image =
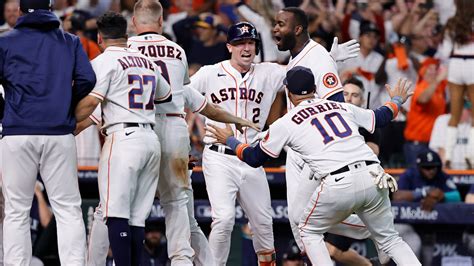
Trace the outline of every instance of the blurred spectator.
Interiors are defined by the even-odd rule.
[[[355,74],[359,75],[364,85],[365,90],[364,97],[367,100],[369,91],[371,95],[369,100],[370,108],[374,109],[381,106],[379,96],[379,87],[375,82],[375,75],[382,64],[384,57],[375,51],[374,50],[378,43],[380,36],[380,32],[376,25],[367,21],[365,21],[360,24],[360,35],[359,39],[360,45],[360,54],[357,58],[348,60],[337,65],[341,73],[341,78],[343,82],[351,76]]]
[[[297,245],[294,241],[291,241],[287,249],[283,255],[283,266],[303,266],[306,264],[305,263],[302,256],[300,251]]]
[[[89,19],[91,19],[90,15],[87,12],[79,10],[74,10],[73,13],[65,18],[63,25],[64,30],[73,34],[79,37],[84,50],[88,56],[89,60],[93,60],[96,57],[101,53],[100,49],[96,42],[93,41],[86,36],[87,25],[86,24]]]
[[[4,13],[5,23],[2,25],[0,25],[0,34],[11,29],[15,26],[16,22],[20,15],[19,12],[19,0],[8,0],[5,2],[4,9]]]
[[[465,202],[470,204],[474,204],[474,185],[473,183],[470,187],[470,189],[467,195],[466,194]]]
[[[188,56],[188,64],[210,65],[224,60],[229,59],[230,56],[227,50],[226,44],[223,38],[225,38],[219,34],[222,32],[219,26],[219,20],[218,16],[209,13],[205,13],[197,17],[189,17],[174,24],[173,29],[176,35],[178,44],[182,46]],[[192,35],[194,29],[196,32],[196,36]]]
[[[366,21],[371,23],[376,28],[382,44],[385,43],[385,28],[383,14],[382,12],[383,10],[381,3],[379,1],[367,0],[356,0],[356,10],[346,15],[343,20],[341,26],[343,41],[348,41],[351,39],[358,39],[362,33],[362,24]]]
[[[437,11],[433,8],[433,4],[432,0],[411,0],[406,2],[408,13],[407,17],[403,21],[399,32],[401,35],[408,36],[413,40],[417,40],[421,41],[426,42],[427,46],[434,48],[434,44],[432,38],[434,34],[436,27],[438,23],[438,15]]]
[[[343,91],[345,102],[364,108],[365,101],[364,94],[364,90],[363,83],[356,76],[352,76],[352,77],[344,82]],[[379,155],[380,149],[379,150],[380,136],[380,132],[377,128],[372,135],[368,131],[363,128],[359,128],[359,133],[363,136],[366,143],[374,152],[377,155]]]
[[[408,114],[406,127],[404,133],[406,141],[404,145],[404,155],[407,168],[415,166],[415,159],[418,154],[427,150],[433,126],[435,121],[438,116],[445,113],[446,107],[445,93],[446,85],[446,72],[439,69],[439,60],[428,58],[423,63],[419,71],[419,75],[417,83],[414,90],[414,94],[411,99],[410,110]]]
[[[457,11],[455,16],[448,20],[445,33],[444,40],[439,53],[442,58],[450,57],[448,67],[448,77],[450,93],[450,99],[451,117],[449,121],[446,139],[446,148],[445,157],[448,162],[454,154],[453,154],[457,133],[457,127],[460,121],[464,100],[465,93],[467,93],[472,103],[474,100],[474,74],[473,76],[474,64],[474,1],[460,0],[456,0]],[[469,147],[466,155],[472,167],[474,164],[474,121],[469,132]],[[474,107],[471,107],[471,112],[474,113]]]
[[[158,222],[147,222],[145,228],[145,239],[143,253],[140,266],[160,266],[171,265],[168,259],[167,246],[167,242],[165,237],[163,233],[165,228],[161,228]]]
[[[93,17],[98,17],[100,16],[110,9],[113,0],[77,0],[76,8],[80,10],[85,10],[89,12]]]
[[[173,0],[175,6],[179,12],[174,12],[174,14],[171,10],[171,0],[160,0],[161,5],[162,4],[164,13],[163,32],[169,35],[173,41],[177,42],[177,38],[175,33],[173,27],[175,23],[195,14],[193,10],[193,5],[192,7],[193,1],[191,0]]]
[[[399,42],[394,43],[387,48],[387,57],[384,61],[376,74],[375,78],[376,84],[387,84],[394,87],[399,79],[405,78],[414,84],[417,78],[414,59],[410,57],[410,47],[407,39],[403,37]],[[403,133],[406,123],[406,116],[410,106],[410,101],[407,101],[400,109],[398,116],[386,127],[380,130],[382,135],[380,146],[380,159],[390,167],[401,167],[404,162],[403,157],[403,148],[404,138]],[[381,87],[379,96],[380,102],[380,106],[391,99],[385,89]]]
[[[336,14],[336,10],[334,6],[332,1],[328,0],[304,0],[299,7],[307,13],[309,22],[308,29],[309,35],[328,50],[339,27],[338,22],[338,17]]]
[[[442,171],[442,163],[438,154],[431,150],[427,150],[418,155],[416,161],[416,166],[409,167],[400,177],[398,184],[399,190],[393,194],[393,201],[420,202],[422,210],[431,211],[438,202],[460,202],[461,198],[456,186],[449,175]],[[408,243],[418,257],[421,249],[421,241],[418,235],[409,224],[396,224],[396,228],[399,232],[401,237]]]
[[[447,133],[448,129],[448,123],[452,114],[440,115],[436,120],[431,134],[431,138],[429,144],[430,149],[436,151],[440,156],[443,163],[447,168],[461,170],[465,170],[474,167],[468,165],[466,159],[469,140],[469,131],[471,127],[472,120],[471,113],[471,104],[469,101],[465,100],[464,108],[461,117],[460,122],[457,127],[457,134],[455,137],[455,144],[452,151],[451,161],[447,164],[445,158]]]

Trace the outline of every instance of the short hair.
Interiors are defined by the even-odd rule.
[[[143,25],[156,23],[162,15],[163,13],[163,8],[161,4],[158,0],[138,0],[134,6],[134,16],[138,23]]]
[[[282,9],[282,11],[283,11],[292,13],[295,19],[294,18],[294,23],[295,21],[296,25],[300,25],[303,27],[303,31],[306,32],[307,32],[309,21],[308,23],[308,18],[305,12],[301,9],[297,7],[287,7]]]
[[[108,11],[97,19],[97,27],[99,32],[102,36],[102,38],[107,39],[115,39],[126,38],[127,26],[127,22],[123,15],[112,11]]]
[[[362,92],[365,92],[365,87],[364,89],[363,83],[360,79],[354,76],[351,77],[345,81],[343,85],[351,84],[357,86],[361,89]]]

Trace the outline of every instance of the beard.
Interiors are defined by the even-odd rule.
[[[296,44],[296,36],[292,34],[288,34],[283,37],[282,38],[278,46],[278,50],[281,51],[285,51],[290,50],[294,48]]]

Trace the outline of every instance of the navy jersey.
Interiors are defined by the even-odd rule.
[[[420,191],[424,188],[439,188],[444,192],[457,191],[456,185],[453,181],[447,174],[440,170],[433,179],[429,180],[423,177],[417,168],[409,168],[401,175],[398,184],[399,190],[411,190]]]

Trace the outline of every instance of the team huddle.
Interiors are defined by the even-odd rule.
[[[97,19],[98,41],[104,52],[89,64],[76,39],[58,30],[55,20],[48,15],[49,1],[21,1],[24,22],[50,24],[52,34],[43,37],[50,41],[62,33],[77,48],[71,70],[74,89],[63,99],[71,99],[71,106],[67,108],[69,128],[54,125],[56,131],[35,129],[19,130],[20,126],[14,123],[16,114],[14,81],[1,63],[18,60],[5,54],[14,53],[15,34],[6,35],[9,41],[0,43],[0,81],[4,84],[7,103],[4,126],[2,170],[5,201],[4,242],[4,265],[30,265],[31,252],[26,209],[31,202],[30,192],[37,173],[41,171],[58,223],[58,237],[60,260],[63,265],[105,265],[109,244],[112,250],[115,265],[139,265],[143,247],[145,222],[150,212],[154,198],[158,197],[164,210],[170,265],[226,265],[229,254],[237,200],[248,217],[259,265],[276,266],[270,192],[263,165],[266,160],[277,157],[284,148],[287,152],[286,175],[288,210],[293,235],[299,247],[314,265],[333,265],[324,241],[324,233],[329,232],[358,239],[370,238],[375,242],[381,262],[391,258],[399,265],[421,265],[409,247],[398,235],[394,228],[388,189],[397,190],[396,181],[383,170],[377,157],[365,143],[357,129],[363,128],[372,133],[376,127],[385,127],[396,117],[400,107],[410,96],[410,84],[402,79],[393,89],[387,86],[391,100],[375,111],[362,109],[345,103],[335,60],[345,60],[357,56],[358,44],[351,41],[350,45],[334,46],[330,53],[309,37],[307,16],[300,8],[285,8],[278,13],[273,33],[279,50],[291,52],[291,59],[287,66],[271,63],[253,63],[261,45],[259,35],[252,23],[240,22],[230,26],[227,35],[227,47],[232,59],[203,67],[190,78],[186,54],[180,46],[161,35],[163,26],[162,7],[158,0],[140,0],[135,3],[133,21],[138,36],[126,38],[127,22],[122,15],[110,11]],[[93,125],[99,126],[105,139],[100,158],[98,176],[100,203],[96,211],[87,250],[80,208],[75,152],[73,135]],[[193,192],[188,167],[190,146],[184,108],[203,114],[207,119],[206,146],[203,153],[203,170],[212,213],[211,233],[207,239],[194,218]],[[278,95],[286,95],[288,112],[271,124],[268,131],[260,132],[267,122],[272,104]],[[57,179],[66,174],[71,179]],[[24,183],[25,176],[32,179]]]

